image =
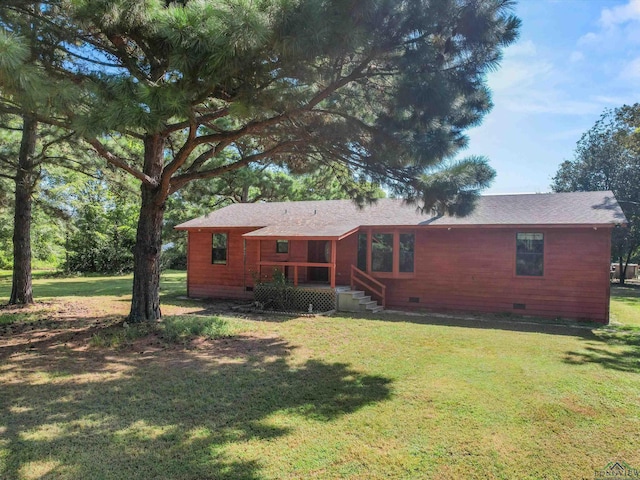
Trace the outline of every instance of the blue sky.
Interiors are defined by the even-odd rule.
[[[605,109],[640,102],[640,0],[521,0],[516,7],[516,13],[522,20],[521,34],[517,42],[507,49],[499,69],[487,76],[493,95],[494,109],[485,117],[481,126],[469,130],[469,146],[460,156],[485,155],[498,174],[492,186],[485,194],[546,192],[561,162],[572,158],[576,142],[596,121]]]

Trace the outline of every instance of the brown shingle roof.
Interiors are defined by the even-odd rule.
[[[380,199],[374,204],[360,209],[351,200],[343,200],[234,204],[177,226],[178,229],[241,227],[261,228],[245,235],[249,237],[284,237],[307,236],[341,238],[360,226],[458,226],[497,226],[520,225],[577,226],[581,225],[602,226],[626,223],[626,219],[612,192],[599,192],[590,192],[502,195],[489,195],[480,197],[473,212],[466,217],[434,216],[420,213],[416,207],[395,199]]]

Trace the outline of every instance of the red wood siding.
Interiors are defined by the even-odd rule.
[[[382,279],[387,286],[387,303],[389,307],[490,312],[507,312],[530,315],[586,319],[604,322],[608,321],[610,229],[463,229],[419,231],[416,236],[415,277],[411,279]],[[523,277],[515,275],[515,233],[524,231],[544,233],[544,275],[540,277]],[[524,309],[514,309],[514,304],[524,305]],[[418,303],[410,302],[410,297],[419,298]]]
[[[609,284],[610,228],[574,228],[529,229],[507,228],[456,228],[450,229],[418,228],[410,230],[416,233],[415,270],[414,274],[402,274],[402,278],[388,278],[390,274],[377,277],[387,286],[387,306],[391,308],[491,312],[505,312],[529,315],[586,319],[607,322],[609,312]],[[307,261],[307,240],[290,240],[288,254],[277,254],[275,240],[246,240],[246,263],[243,254],[244,234],[252,229],[211,230],[189,233],[188,275],[189,296],[250,298],[252,294],[245,289],[253,286],[253,277],[257,271],[259,258],[264,261]],[[544,233],[544,277],[523,277],[515,275],[515,244],[517,232]],[[357,261],[357,232],[337,243],[336,285],[349,285],[350,265]],[[211,265],[211,238],[213,232],[228,232],[228,264],[224,265]],[[306,282],[306,268],[299,268],[299,282]],[[370,230],[374,232],[393,232],[393,227]],[[273,267],[263,267],[262,274],[268,276]],[[524,305],[524,309],[514,309],[514,304]]]
[[[247,242],[247,256],[245,264],[244,257],[244,243],[243,234],[254,229],[205,229],[201,231],[190,231],[188,235],[188,293],[192,297],[233,298],[252,298],[252,293],[245,290],[247,286],[251,287],[253,283],[251,273],[252,265],[254,270],[257,263],[257,242]],[[212,233],[227,233],[227,265],[215,265],[211,263]]]
[[[350,270],[352,263],[354,266],[357,262],[357,243],[358,233],[355,233],[337,242],[336,275],[336,285],[350,285]]]
[[[276,239],[273,240],[249,240],[248,243],[255,244],[256,248],[260,243],[260,260],[265,261],[269,261],[282,262],[286,261],[291,262],[303,262],[307,261],[307,240],[289,240],[289,252],[284,254],[276,253]],[[261,278],[268,281],[272,276],[273,270],[278,267],[268,266],[263,266],[261,270]],[[306,280],[306,268],[298,268],[298,281],[303,284]],[[288,278],[293,281],[293,267],[288,269]]]

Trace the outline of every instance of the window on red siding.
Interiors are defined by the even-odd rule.
[[[543,276],[544,270],[544,234],[540,233],[517,233],[516,244],[516,275],[521,276]]]
[[[212,237],[212,264],[227,264],[227,249],[228,239],[226,233],[214,233]]]
[[[289,244],[288,240],[276,240],[276,253],[288,253],[289,245]]]
[[[410,273],[414,271],[414,255],[415,235],[412,233],[401,233],[399,236],[399,242],[400,246],[399,253],[399,272],[406,273]]]
[[[373,272],[393,272],[393,234],[378,233],[372,235],[371,260]]]
[[[358,236],[357,261],[357,268],[363,271],[367,270],[367,233],[359,233]]]

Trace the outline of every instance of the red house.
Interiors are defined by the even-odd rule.
[[[380,199],[373,205],[361,209],[349,200],[235,204],[175,227],[188,232],[188,295],[192,297],[227,298],[252,298],[256,282],[269,277],[278,268],[295,286],[315,288],[320,285],[361,298],[357,302],[375,311],[377,305],[393,308],[515,313],[540,316],[585,319],[606,323],[609,315],[610,251],[611,230],[626,223],[625,217],[611,191],[568,193],[482,196],[471,215],[464,217],[434,216],[420,213],[415,207],[394,199]],[[341,304],[347,308],[353,303],[339,294]]]

